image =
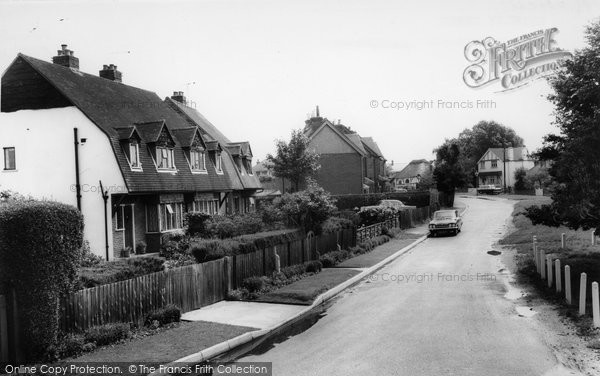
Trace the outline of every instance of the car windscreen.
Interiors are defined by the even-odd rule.
[[[450,212],[437,212],[435,213],[434,214],[434,219],[437,220],[451,220],[455,218],[455,217],[454,213]]]

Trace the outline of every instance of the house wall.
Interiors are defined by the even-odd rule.
[[[339,153],[343,154],[348,153],[357,153],[355,149],[352,147],[335,132],[329,126],[325,126],[317,133],[313,135],[309,143],[309,147],[319,154],[330,154]]]
[[[362,170],[361,166],[362,160],[360,155],[356,153],[346,153],[344,154],[321,154],[320,162],[321,167],[315,175],[317,182],[326,190],[333,194],[358,194],[362,193]]]
[[[78,128],[78,137],[87,139],[85,143],[79,145],[79,164],[81,191],[81,210],[85,220],[84,237],[90,244],[91,250],[97,255],[105,257],[104,204],[99,186],[99,180],[103,183],[104,189],[111,193],[128,192],[107,136],[75,107],[62,108],[38,110],[24,110],[8,113],[0,113],[0,147],[15,147],[16,159],[16,171],[8,171],[0,170],[0,189],[8,189],[40,199],[53,200],[76,206],[75,179],[75,165],[73,128]],[[112,242],[109,240],[109,255],[113,255]],[[109,225],[108,231],[111,240],[113,226]],[[110,199],[108,216],[110,222]]]

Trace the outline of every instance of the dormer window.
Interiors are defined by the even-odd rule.
[[[220,173],[223,171],[222,168],[222,156],[221,152],[217,151],[216,154],[216,164],[215,162],[216,167],[216,171]]]
[[[202,150],[190,150],[190,166],[193,172],[194,171],[206,171],[205,152]]]
[[[162,146],[156,146],[157,168],[160,170],[175,170],[174,159],[174,149]]]
[[[249,175],[251,175],[253,174],[252,167],[252,160],[249,158],[245,158],[244,160],[246,165],[246,169]]]
[[[139,157],[139,145],[137,141],[131,141],[129,145],[129,159],[130,167],[133,169],[141,169],[141,165]]]

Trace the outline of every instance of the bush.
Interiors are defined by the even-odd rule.
[[[84,240],[82,248],[82,258],[80,263],[80,267],[93,267],[97,266],[103,262],[104,260],[103,258],[92,253],[89,246],[89,242]]]
[[[145,275],[164,270],[164,261],[156,257],[141,257],[124,260],[120,260],[107,262],[103,262],[93,267],[85,268],[81,268],[78,273],[79,275],[79,288],[88,288],[130,279],[138,276]]]
[[[249,293],[253,293],[261,291],[264,287],[264,282],[262,277],[254,276],[250,277],[243,280],[242,285]]]
[[[323,268],[330,268],[334,266],[335,266],[336,263],[334,258],[329,253],[321,255],[319,260],[321,263]]]
[[[400,213],[397,209],[390,207],[372,207],[359,212],[360,221],[361,225],[367,226],[386,221],[395,217]]]
[[[65,358],[72,357],[80,355],[84,352],[85,340],[84,336],[80,334],[70,334],[66,334],[66,335],[59,340],[60,344],[58,348],[58,357],[62,359]]]
[[[336,205],[339,210],[353,210],[365,206],[377,205],[381,200],[388,199],[400,200],[406,205],[411,206],[422,207],[430,205],[430,191],[412,191],[407,193],[393,192],[366,194],[356,194],[338,195],[332,196],[336,201]]]
[[[317,260],[313,261],[310,261],[305,264],[305,269],[306,273],[317,273],[321,271],[323,266],[321,262]]]
[[[23,201],[5,205],[0,210],[0,284],[15,289],[19,303],[22,334],[22,345],[27,360],[40,360],[48,349],[57,342],[59,325],[59,312],[58,299],[61,294],[69,291],[73,288],[77,270],[83,258],[83,217],[75,207],[55,202],[45,201]]]
[[[146,252],[147,244],[143,241],[137,241],[136,244],[135,253],[138,254],[145,254]]]
[[[295,265],[292,265],[287,267],[281,268],[280,272],[287,278],[291,278],[291,277],[305,273],[306,269],[305,265],[303,264],[299,264]]]
[[[321,229],[321,233],[332,233],[340,230],[345,228],[349,228],[353,226],[353,222],[349,219],[338,217],[330,217],[322,224]]]
[[[85,341],[93,343],[98,346],[108,345],[129,338],[131,333],[129,324],[125,323],[113,323],[92,327],[85,331],[84,336]]]
[[[156,320],[160,325],[164,325],[175,322],[179,322],[181,318],[181,311],[176,305],[169,304],[162,308],[155,310],[148,314],[145,321],[145,325],[148,326],[152,325]]]
[[[184,225],[187,229],[187,234],[192,236],[195,235],[204,235],[206,232],[206,223],[211,217],[211,215],[201,212],[189,212],[184,215]]]
[[[274,200],[275,207],[279,210],[291,221],[297,226],[301,226],[306,232],[313,231],[316,233],[320,233],[322,223],[330,217],[335,212],[335,199],[312,179],[307,179],[307,187],[305,190],[293,193],[287,193],[280,197]]]

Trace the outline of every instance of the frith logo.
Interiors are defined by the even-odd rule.
[[[474,88],[479,88],[496,82],[500,83],[504,91],[511,90],[526,85],[534,79],[543,77],[551,73],[559,67],[558,60],[573,56],[570,52],[558,48],[554,39],[554,34],[558,31],[557,27],[529,33],[502,43],[491,37],[486,38],[480,41],[473,41],[466,45],[464,52],[465,58],[472,64],[467,67],[463,74],[463,79],[467,86]]]

